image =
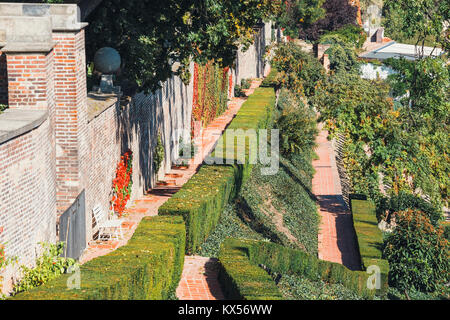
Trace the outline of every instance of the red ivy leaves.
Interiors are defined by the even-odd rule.
[[[120,160],[117,166],[115,179],[113,179],[113,194],[111,207],[113,207],[115,212],[117,212],[118,216],[121,217],[125,208],[125,206],[130,197],[131,193],[132,179],[131,180],[132,172],[132,154],[131,150],[129,150],[122,155]]]

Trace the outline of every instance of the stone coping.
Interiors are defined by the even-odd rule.
[[[87,97],[88,111],[88,122],[92,121],[95,118],[109,108],[115,105],[118,101],[118,96],[115,94],[108,94],[92,92],[89,92]]]
[[[0,115],[0,144],[5,142],[30,131],[40,126],[48,117],[48,110],[12,109],[5,109]]]

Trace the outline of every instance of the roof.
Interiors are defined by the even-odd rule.
[[[359,56],[362,58],[384,60],[390,58],[396,58],[403,57],[408,60],[415,60],[416,58],[414,45],[398,43],[393,40],[385,45],[368,52]],[[438,56],[444,53],[443,49],[438,48],[424,47],[424,56]]]

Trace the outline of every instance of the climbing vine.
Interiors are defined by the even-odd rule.
[[[131,150],[129,150],[123,154],[117,166],[115,179],[113,181],[113,189],[112,206],[119,217],[121,217],[125,208],[125,206],[130,197],[132,188],[132,154]]]

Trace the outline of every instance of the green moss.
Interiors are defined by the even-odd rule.
[[[11,299],[20,300],[110,300],[122,299],[129,300],[154,299],[167,299],[173,296],[179,281],[184,263],[185,237],[185,226],[182,217],[146,217],[140,223],[133,236],[127,244],[110,253],[87,262],[80,267],[80,289],[74,289],[68,290],[67,283],[71,274],[66,274],[46,284],[15,296]]]

